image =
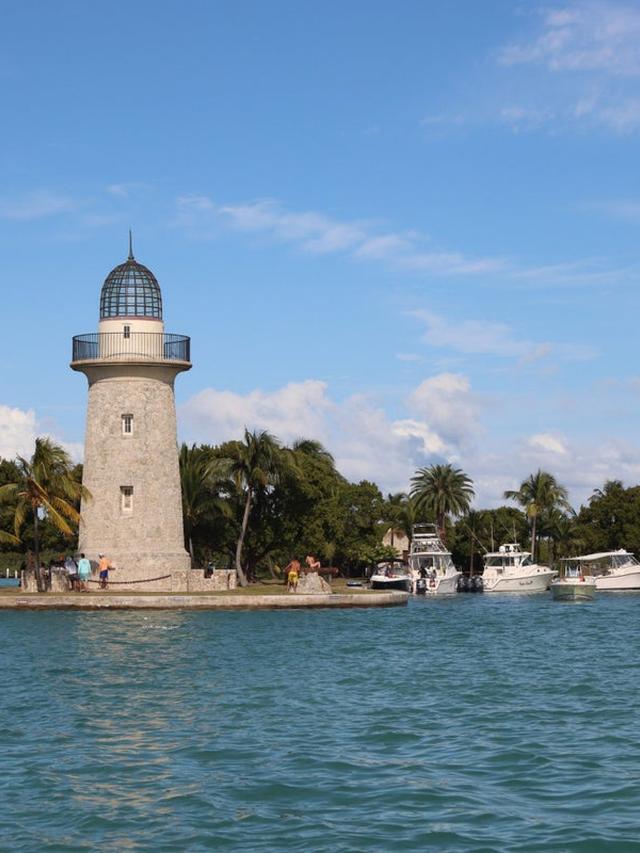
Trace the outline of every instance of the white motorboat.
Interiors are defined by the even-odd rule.
[[[436,595],[452,594],[457,592],[458,580],[462,575],[454,566],[450,553],[445,547],[434,524],[419,524],[413,526],[409,558],[409,567],[413,581],[412,590],[415,594]]]
[[[562,575],[551,582],[550,589],[555,600],[572,601],[590,601],[595,597],[596,589],[596,579],[584,574],[581,558],[562,560],[563,568]]]
[[[507,543],[499,547],[498,551],[484,554],[483,592],[514,593],[523,593],[544,592],[557,573],[550,568],[533,562],[531,552],[523,551],[518,543]]]
[[[400,590],[410,592],[412,588],[412,578],[408,566],[403,562],[399,560],[387,560],[378,564],[370,577],[370,585],[372,589]]]
[[[599,552],[573,558],[573,562],[578,563],[585,574],[592,576],[595,580],[596,588],[603,591],[623,591],[640,590],[640,564],[635,556],[623,549],[613,551]]]

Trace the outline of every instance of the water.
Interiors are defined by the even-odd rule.
[[[93,613],[0,613],[1,849],[37,851],[175,851],[179,850],[306,851],[590,851],[639,849],[640,761],[637,638],[640,595],[602,595],[591,605],[553,603],[547,596],[503,597],[465,595],[445,601],[413,601],[407,609],[357,611]]]

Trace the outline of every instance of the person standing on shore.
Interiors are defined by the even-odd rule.
[[[99,554],[99,574],[100,588],[105,590],[108,586],[109,569],[113,567],[108,557],[103,554]]]
[[[88,592],[88,587],[87,582],[91,575],[91,562],[86,558],[84,553],[81,553],[78,565],[78,587],[79,591]]]
[[[78,569],[77,564],[73,556],[69,555],[64,562],[64,566],[68,576],[71,590],[75,591],[77,587],[78,577]]]
[[[295,558],[290,561],[290,562],[285,569],[288,584],[287,589],[288,592],[295,592],[297,588],[299,579],[301,566],[299,561]]]

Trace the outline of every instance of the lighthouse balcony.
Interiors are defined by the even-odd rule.
[[[131,331],[107,332],[78,335],[73,338],[72,357],[72,365],[87,362],[127,362],[131,363],[148,362],[179,362],[190,364],[190,337],[184,335],[148,332]]]

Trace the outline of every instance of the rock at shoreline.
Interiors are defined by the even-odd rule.
[[[297,594],[332,594],[332,587],[316,572],[306,574],[301,574],[296,591]]]

